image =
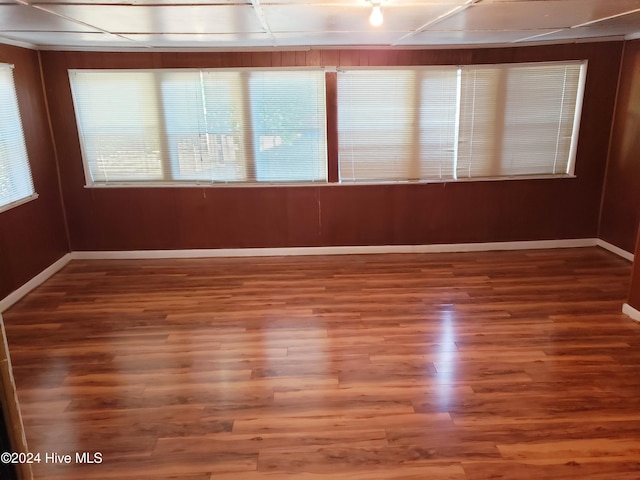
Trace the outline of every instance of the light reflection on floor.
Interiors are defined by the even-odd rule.
[[[441,332],[440,332],[436,366],[436,380],[438,387],[437,391],[438,405],[440,409],[445,410],[449,408],[452,397],[456,371],[457,351],[455,348],[456,335],[454,326],[455,320],[455,312],[449,309],[446,309],[441,312]]]

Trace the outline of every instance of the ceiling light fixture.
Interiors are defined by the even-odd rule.
[[[381,9],[380,3],[376,2],[372,2],[372,10],[371,14],[369,18],[370,24],[375,27],[382,25],[383,21],[383,15]]]

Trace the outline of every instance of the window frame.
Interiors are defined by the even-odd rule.
[[[338,72],[345,71],[371,70],[386,71],[400,70],[417,72],[421,70],[454,67],[458,69],[458,76],[466,69],[481,67],[485,68],[494,66],[498,68],[518,67],[523,66],[578,65],[580,69],[576,92],[576,100],[570,145],[568,152],[567,169],[566,173],[544,174],[546,173],[534,174],[481,176],[458,177],[456,173],[460,130],[459,118],[456,118],[455,142],[454,147],[456,151],[453,166],[454,175],[450,178],[391,179],[371,180],[338,180],[339,185],[370,185],[393,184],[417,184],[474,182],[491,181],[569,179],[577,178],[575,171],[580,128],[588,70],[588,59],[569,59],[567,60],[516,62],[493,63],[483,64],[465,64],[453,65],[449,64],[435,65],[375,66],[350,66],[338,67]],[[458,90],[456,110],[458,116],[460,112],[461,95]],[[338,169],[340,172],[340,159],[338,159]],[[340,99],[338,98],[337,103],[340,109]],[[458,88],[460,88],[460,80],[458,80]],[[341,134],[338,126],[338,136]],[[420,111],[420,106],[415,110]]]
[[[26,140],[18,96],[17,87],[14,74],[15,65],[7,63],[0,62],[0,69],[10,71],[11,85],[9,85],[11,98],[10,103],[7,108],[11,117],[11,122],[17,125],[17,129],[20,133],[18,143],[18,152],[12,151],[9,153],[20,155],[19,162],[7,162],[7,168],[10,170],[9,175],[10,179],[14,175],[18,175],[22,177],[22,181],[27,181],[30,188],[30,193],[7,203],[0,204],[0,214],[39,198],[35,188]],[[20,172],[11,171],[11,167],[20,169]]]
[[[245,188],[283,186],[291,187],[313,185],[324,185],[329,183],[328,160],[327,98],[326,67],[304,66],[286,67],[188,68],[111,68],[107,69],[93,68],[68,68],[69,80],[85,181],[84,188],[217,188]],[[323,77],[318,91],[319,97],[312,102],[321,105],[322,122],[318,124],[324,141],[321,146],[319,167],[322,171],[323,178],[315,180],[303,180],[261,181],[256,178],[239,181],[216,181],[191,179],[181,180],[174,171],[175,165],[172,164],[172,147],[163,146],[165,150],[160,157],[164,178],[157,180],[146,180],[132,181],[128,180],[104,181],[93,180],[83,137],[82,128],[76,103],[76,96],[72,79],[73,72],[122,72],[131,73],[160,72],[168,74],[175,73],[190,73],[227,72],[238,73],[240,77],[252,72],[279,72],[316,72]],[[161,118],[159,129],[161,133],[160,141],[166,144],[171,135],[166,120]],[[245,111],[252,111],[252,104],[243,96],[241,108]],[[261,139],[245,140],[244,145],[256,146]],[[243,80],[247,84],[239,88],[248,89],[250,84],[249,75]],[[154,105],[161,110],[164,108],[162,102],[158,102]],[[252,121],[251,113],[247,118],[243,118],[243,125],[247,120]],[[255,162],[252,167],[257,169]]]
[[[257,188],[280,186],[290,187],[383,184],[411,184],[519,180],[545,180],[563,178],[576,178],[575,170],[580,127],[588,65],[588,59],[568,59],[566,60],[490,63],[418,65],[358,66],[317,66],[210,68],[115,68],[111,69],[89,68],[68,69],[69,75],[74,71],[106,71],[147,72],[151,71],[182,72],[188,71],[205,72],[229,71],[233,72],[252,71],[288,71],[311,70],[324,72],[324,123],[323,127],[324,143],[323,147],[325,176],[322,180],[310,181],[209,181],[170,179],[151,181],[122,181],[100,182],[93,181],[87,161],[82,140],[78,141],[82,152],[82,161],[86,188]],[[343,180],[340,176],[340,141],[339,120],[340,100],[337,87],[339,71],[348,70],[407,70],[412,71],[443,67],[448,68],[455,68],[460,72],[465,68],[484,67],[535,66],[580,64],[580,69],[567,168],[567,172],[553,174],[545,173],[509,174],[494,176],[459,176],[455,173],[457,169],[457,160],[453,164],[453,177],[405,179]],[[455,140],[456,160],[458,155],[460,130],[459,118],[456,118]],[[456,105],[456,117],[460,116],[460,79],[458,78]],[[74,106],[79,136],[80,130],[74,98]]]

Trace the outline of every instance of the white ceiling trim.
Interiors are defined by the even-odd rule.
[[[125,40],[129,42],[136,42],[122,35],[116,34],[96,26],[68,16],[58,12],[53,11],[41,5],[33,5],[32,3],[31,7],[44,12],[85,27],[93,29],[98,32],[117,38]],[[151,47],[144,45],[148,48]]]
[[[259,20],[262,27],[272,40],[274,46],[277,44],[276,39],[267,21],[263,11],[259,0],[251,0],[252,6]]]
[[[456,7],[449,11],[428,22],[424,24],[414,31],[406,34],[398,39],[393,45],[398,45],[400,42],[412,37],[421,32],[432,26],[453,16],[482,1],[483,0],[467,0],[466,4]]]
[[[558,29],[550,32],[546,32],[539,34],[527,37],[520,39],[514,41],[514,43],[527,42],[534,40],[534,39],[555,34],[564,30],[566,29]]]
[[[578,28],[582,27],[591,26],[597,23],[603,22],[609,20],[618,18],[640,12],[640,8],[636,9],[617,14],[605,17],[587,22],[577,25],[572,26],[571,28]]]
[[[42,50],[99,51],[237,51],[351,48],[356,49],[412,49],[481,48],[519,45],[554,44],[640,39],[640,0],[383,0],[385,23],[378,28],[370,26],[368,21],[371,5],[367,0],[0,0],[0,43]]]

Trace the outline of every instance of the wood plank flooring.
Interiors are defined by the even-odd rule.
[[[77,452],[102,453],[100,464],[34,464],[36,480],[163,480],[294,479],[405,480],[640,479],[640,326],[619,312],[629,292],[630,263],[596,247],[546,251],[311,257],[113,261],[74,261],[4,314],[30,451],[73,455]]]

